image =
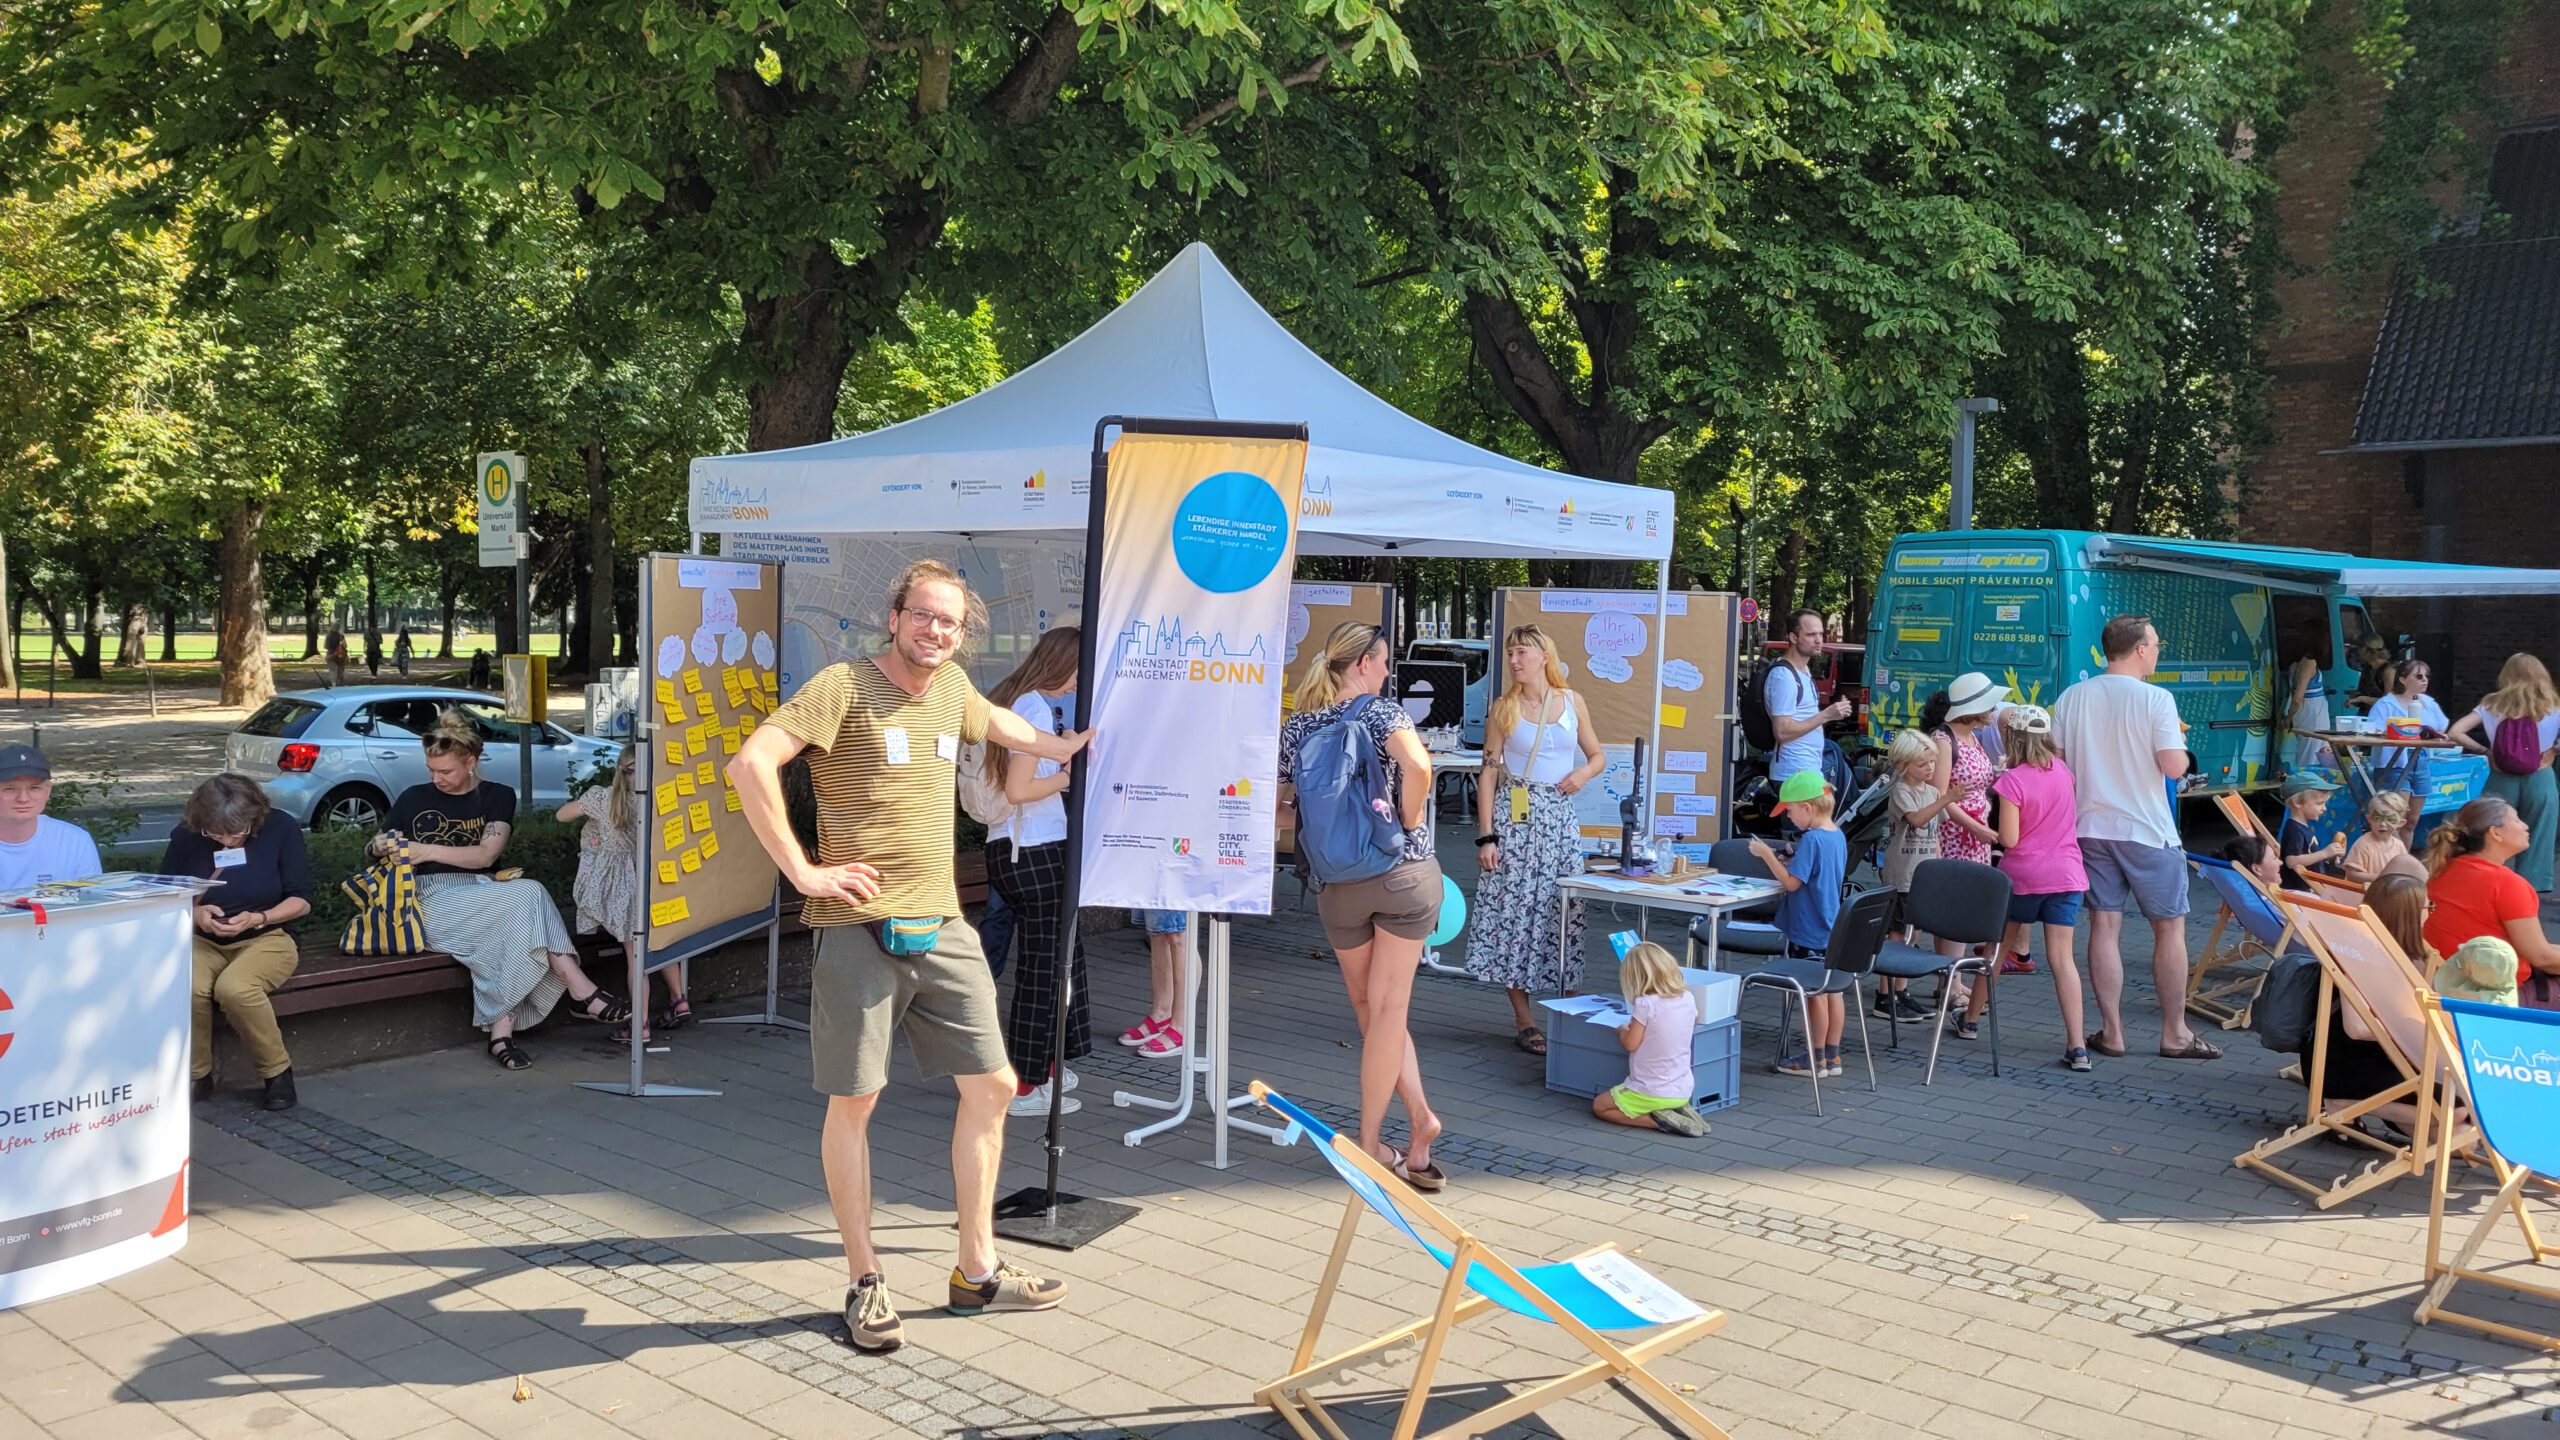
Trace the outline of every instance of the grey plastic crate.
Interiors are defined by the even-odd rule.
[[[1612,1029],[1575,1018],[1553,1017],[1548,1033],[1546,1088],[1588,1099],[1623,1082],[1627,1077],[1628,1056]],[[1741,1029],[1738,1017],[1696,1028],[1692,1043],[1693,1102],[1701,1112],[1725,1108],[1738,1103],[1741,1066]]]

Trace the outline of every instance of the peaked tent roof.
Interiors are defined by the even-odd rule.
[[[691,473],[690,521],[696,531],[964,535],[984,541],[1062,539],[1085,528],[1093,426],[1106,415],[1307,423],[1310,442],[1300,553],[1667,558],[1674,503],[1669,492],[1571,476],[1518,462],[1442,433],[1369,393],[1308,349],[1256,303],[1206,246],[1195,242],[1109,315],[1050,355],[987,390],[905,423],[808,447],[695,459]]]

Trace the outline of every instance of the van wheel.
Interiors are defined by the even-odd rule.
[[[387,814],[387,801],[381,792],[368,785],[349,784],[330,791],[315,809],[311,823],[312,830],[346,829],[375,830],[380,828]]]

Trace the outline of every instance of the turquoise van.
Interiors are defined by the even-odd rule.
[[[2352,656],[2378,630],[2363,602],[2374,597],[2560,594],[2560,573],[2370,559],[2331,552],[2062,530],[1911,532],[1892,541],[1875,592],[1867,639],[1871,690],[1870,738],[1880,745],[1916,721],[1925,701],[1960,673],[1975,669],[2007,684],[2016,700],[2050,707],[2062,689],[2103,669],[2100,629],[2116,613],[2148,614],[2162,639],[2161,670],[2150,678],[2171,691],[2188,731],[2199,788],[2253,791],[2281,779],[2270,750],[2283,668],[2305,652],[2319,657],[2336,715],[2359,680]],[[2459,792],[2477,793],[2476,756],[2435,766],[2444,797],[2428,796],[2431,811]]]

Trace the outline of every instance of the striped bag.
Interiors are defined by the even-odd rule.
[[[342,882],[341,889],[356,907],[341,937],[340,948],[348,954],[363,956],[413,955],[428,950],[416,878],[405,843],[400,841],[389,855],[376,860],[370,867]]]

